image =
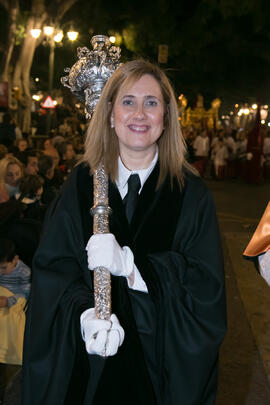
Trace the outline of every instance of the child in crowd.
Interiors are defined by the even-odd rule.
[[[25,314],[24,309],[30,290],[30,279],[31,273],[30,268],[21,261],[16,253],[15,246],[11,240],[5,239],[0,239],[0,331],[0,363],[13,364],[22,364],[22,358],[23,338],[25,322]]]

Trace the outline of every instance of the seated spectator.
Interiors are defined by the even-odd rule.
[[[30,281],[31,273],[30,268],[21,261],[16,253],[15,246],[11,240],[5,239],[0,239],[0,328],[1,332],[0,337],[0,363],[22,365],[22,358],[23,340],[25,321],[25,314],[24,310],[30,289]]]
[[[0,124],[0,143],[3,144],[8,147],[12,145],[16,139],[15,126],[12,122],[12,118],[10,114],[6,112],[3,116],[3,120]]]
[[[38,155],[36,151],[32,150],[27,150],[29,151],[24,151],[20,156],[20,160],[23,164],[24,166],[24,170],[25,174],[27,174],[36,175],[38,172]]]
[[[44,155],[39,158],[39,175],[43,178],[44,182],[43,187],[43,191],[41,199],[42,203],[46,205],[47,207],[57,194],[57,189],[54,184],[53,180],[54,176],[54,162],[52,157],[50,156]]]
[[[41,203],[41,198],[43,191],[43,187],[44,181],[42,177],[38,175],[33,175],[25,175],[22,179],[20,183],[19,191],[16,195],[16,199],[20,201],[24,206],[24,218],[29,218],[34,219],[38,221],[43,222],[45,211],[45,207]]]
[[[0,160],[0,203],[6,202],[11,198],[15,196],[15,195],[19,190],[19,183],[23,175],[23,169],[22,165],[19,160],[12,156],[7,156]]]

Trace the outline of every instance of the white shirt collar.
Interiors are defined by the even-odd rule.
[[[144,169],[137,170],[133,170],[131,171],[125,167],[119,155],[118,160],[118,178],[116,182],[119,191],[122,198],[123,199],[126,194],[128,190],[128,184],[127,184],[129,176],[132,174],[138,174],[140,178],[141,186],[139,193],[141,192],[143,186],[147,179],[150,175],[154,168],[158,159],[158,147],[156,147],[156,152],[154,157],[148,168]]]

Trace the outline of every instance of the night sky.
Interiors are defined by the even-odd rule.
[[[269,77],[270,67],[270,0],[202,0],[198,1],[160,0],[149,2],[142,0],[134,0],[113,2],[106,0],[79,0],[65,16],[62,22],[64,31],[72,25],[80,34],[78,41],[73,44],[65,42],[61,47],[57,46],[55,54],[55,77],[54,86],[58,87],[61,76],[65,75],[63,71],[66,66],[72,66],[76,59],[76,46],[90,46],[90,36],[100,33],[109,35],[117,32],[122,38],[121,48],[123,60],[128,60],[140,56],[157,62],[158,44],[167,44],[169,51],[168,62],[162,65],[172,82],[177,94],[184,93],[191,105],[195,102],[197,93],[203,94],[207,108],[214,97],[222,98],[223,109],[229,109],[234,103],[253,102],[260,100],[264,103],[270,103],[270,81]],[[48,67],[48,49],[42,45],[36,51],[31,75],[41,77],[40,86],[46,84]],[[4,24],[1,24],[0,32],[2,40],[4,39]],[[0,19],[5,14],[0,9]],[[31,4],[29,0],[23,5]]]

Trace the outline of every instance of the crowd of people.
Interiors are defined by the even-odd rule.
[[[82,138],[78,136],[72,136],[67,120],[56,134],[52,137],[47,138],[41,143],[34,142],[32,138],[23,134],[16,126],[8,113],[3,115],[3,120],[0,126],[0,326],[1,330],[0,343],[0,365],[22,365],[23,340],[25,324],[25,308],[29,293],[31,281],[32,260],[38,245],[45,216],[51,202],[55,199],[72,168],[80,157],[82,152]],[[1,368],[0,379],[0,404],[6,379],[6,370]]]
[[[182,130],[188,147],[189,157],[190,162],[194,165],[199,172],[201,176],[205,176],[206,172],[213,178],[217,180],[234,179],[240,179],[249,182],[249,174],[247,168],[248,163],[252,161],[253,155],[247,151],[248,139],[248,132],[242,129],[237,129],[226,130],[222,129],[218,130],[214,133],[206,130],[195,130],[192,128],[186,128]],[[258,179],[270,179],[270,130],[264,133],[261,155]]]

